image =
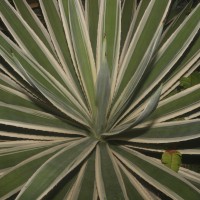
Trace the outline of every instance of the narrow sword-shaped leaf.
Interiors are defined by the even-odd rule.
[[[37,144],[39,143],[35,144],[32,145],[30,144],[29,143],[28,147],[25,145],[20,148],[12,148],[12,152],[10,147],[7,151],[6,153],[5,149],[3,154],[1,150],[0,152],[0,169],[4,169],[15,166],[16,165],[26,159],[30,157],[34,156],[34,155],[46,150],[53,146],[53,144],[47,144],[49,143],[43,144],[41,143]]]
[[[182,149],[178,150],[182,153],[180,154],[191,155],[199,155],[200,154],[200,150],[197,146],[197,148],[189,149]]]
[[[4,59],[9,65],[9,66],[8,68],[3,65],[1,65],[1,70],[5,72],[4,73],[10,77],[15,81],[18,83],[19,83],[23,82],[20,80],[17,81],[15,75],[17,74],[23,81],[24,84],[22,85],[26,84],[30,86],[30,85],[26,79],[17,68],[14,68],[14,72],[11,72],[9,69],[10,66],[11,69],[15,64],[13,60],[13,56],[9,55],[14,53],[16,54],[14,49],[17,47],[11,40],[0,32],[0,52],[1,56],[5,58]],[[21,51],[18,47],[18,52],[22,52]],[[12,48],[12,44],[14,44],[14,45]],[[28,91],[28,88],[27,89]]]
[[[183,9],[178,15],[174,17],[176,19],[173,19],[173,21],[171,23],[164,32],[162,38],[161,44],[159,45],[162,45],[175,31],[181,24],[187,16],[189,12],[190,12],[192,8],[191,9],[192,5],[192,1],[190,1]]]
[[[56,51],[59,59],[62,64],[63,70],[66,72],[64,73],[68,73],[68,68],[67,70],[68,64],[70,68],[71,67],[73,66],[68,49],[66,38],[64,34],[64,31],[61,19],[59,15],[59,12],[57,2],[56,2],[53,0],[47,4],[46,1],[40,1],[40,5],[42,10],[43,15],[44,13],[44,18],[49,32]],[[72,67],[73,71],[75,70]],[[74,78],[76,77],[75,75]]]
[[[137,95],[137,99],[133,100],[132,104],[129,107],[125,114],[128,113],[135,108],[142,99],[150,93],[155,86],[157,86],[164,76],[168,75],[167,74],[186,50],[196,35],[200,24],[198,18],[199,20],[199,14],[198,9],[200,9],[200,6],[197,6],[194,10],[181,25],[178,29],[171,37],[166,43],[163,48],[159,51],[159,57],[158,54],[156,58],[156,62],[152,64],[151,77],[152,78],[148,77],[144,80],[142,87],[139,88],[140,92],[138,90]],[[151,78],[151,82],[147,83],[148,78],[150,80]],[[170,51],[170,54],[166,53],[166,51]],[[158,75],[162,70],[162,72],[158,77]],[[182,46],[182,48],[179,47]]]
[[[84,162],[81,167],[77,176],[77,178],[72,188],[65,197],[65,199],[78,199],[79,195],[80,188],[82,183],[83,178],[85,173],[87,162]]]
[[[13,35],[15,39],[18,43],[23,51],[30,56],[31,59],[37,60],[38,63],[42,66],[53,76],[61,83],[65,85],[65,78],[63,71],[58,63],[47,48],[42,42],[39,38],[23,19],[10,5],[7,1],[4,0],[0,2],[0,7],[1,15],[2,19],[9,28]],[[15,19],[15,21],[12,20]]]
[[[179,171],[178,173],[185,178],[196,187],[199,189],[200,189],[200,174],[196,172],[190,170],[183,167],[180,167]],[[160,159],[152,158],[151,159],[159,164],[160,164]]]
[[[77,179],[78,173],[80,169],[79,168],[75,170],[71,173],[66,176],[58,185],[43,198],[43,200],[49,200],[47,199],[56,200],[66,199],[66,197],[72,188],[74,184]]]
[[[150,2],[151,1],[146,0],[140,1],[138,5],[134,5],[137,6],[136,11],[134,14],[129,28],[126,39],[123,46],[120,46],[123,48],[121,53],[120,58],[119,65],[121,66],[122,63],[129,47],[132,39],[139,24],[139,23],[143,16],[145,11],[147,8]],[[130,4],[130,2],[132,1],[128,0],[123,1],[129,5],[126,6],[131,7]],[[124,12],[124,5],[122,11]],[[122,16],[122,21],[123,19],[123,14]],[[123,35],[123,31],[122,29],[122,33]],[[132,12],[134,11],[133,9]],[[123,27],[123,22],[122,25]]]
[[[10,197],[14,194],[18,192],[19,192],[22,187],[22,186],[32,174],[30,173],[33,173],[39,168],[41,164],[51,157],[52,156],[51,154],[49,155],[39,159],[35,162],[30,163],[28,166],[23,166],[22,169],[15,170],[14,175],[12,173],[6,176],[0,177],[0,185],[1,185],[0,196],[2,200]],[[1,183],[3,179],[3,183],[2,185]],[[12,183],[12,184],[9,183],[13,182]],[[19,187],[16,187],[17,186]]]
[[[165,87],[163,88],[163,92],[165,92],[168,90],[173,89],[174,85],[177,86],[175,83],[180,79],[183,75],[187,77],[188,76],[199,66],[198,61],[199,56],[200,58],[200,51],[199,47],[200,41],[200,37],[197,36],[197,38],[195,38],[191,46],[190,48],[189,46],[189,50],[181,60],[181,61],[176,64],[175,66],[175,70],[172,71],[174,72],[171,72],[165,81]],[[168,94],[170,92],[167,92],[167,93],[162,96],[164,96]]]
[[[200,112],[196,112],[193,114],[188,115],[190,116],[185,117],[186,120],[194,119],[200,116]]]
[[[127,141],[131,142],[142,143],[148,143],[157,144],[162,143],[177,142],[191,140],[200,137],[200,119],[195,119],[197,120],[179,121],[165,122],[151,126],[150,130],[148,126],[146,126],[142,128],[135,128],[120,135],[118,139]],[[113,138],[117,140],[117,137]]]
[[[73,95],[83,104],[83,96],[78,78],[75,71],[68,46],[66,37],[64,32],[63,25],[58,8],[57,2],[56,1],[52,1],[47,3],[46,1],[40,1],[40,5],[49,31],[51,36],[52,41],[56,50],[58,58],[62,65],[62,67],[65,72],[67,76],[67,79],[69,79],[69,83],[68,86],[71,86],[70,90]]]
[[[198,185],[199,187],[200,190],[200,174],[196,172],[192,171],[188,169],[186,169],[182,167],[180,167],[179,173],[185,177],[187,179],[193,183]]]
[[[146,156],[142,154],[135,151],[123,148],[112,147],[114,150],[116,156],[129,168],[141,177],[146,181],[151,184],[158,189],[162,191],[167,195],[172,198],[177,199],[185,199],[190,198],[188,199],[194,200],[198,199],[199,195],[200,195],[200,191],[191,184],[186,180],[176,173],[166,167],[154,162]]]
[[[1,143],[0,148],[6,148],[15,147],[23,145],[36,143],[36,141],[27,140],[23,140],[21,141],[3,141],[5,142]]]
[[[121,24],[121,8],[120,1],[118,0],[115,1],[109,0],[106,1],[104,0],[100,2],[99,20],[98,27],[97,43],[96,60],[97,70],[98,72],[102,64],[102,56],[103,48],[104,38],[106,38],[106,42],[108,47],[110,47],[106,49],[106,55],[111,78],[111,86],[110,105],[112,100],[114,92],[115,85],[117,77],[118,69],[119,65],[118,64],[120,50]],[[114,11],[113,13],[113,9],[114,7]]]
[[[134,91],[138,90],[143,83],[139,84],[142,79],[145,72],[149,70],[149,66],[148,65],[151,60],[154,53],[158,45],[159,39],[162,33],[163,21],[166,16],[170,3],[170,1],[166,1],[160,8],[160,1],[151,1],[147,8],[145,1],[142,1],[141,7],[141,11],[143,14],[143,9],[146,8],[146,10],[137,28],[134,36],[129,47],[126,52],[126,55],[123,61],[122,61],[120,70],[118,75],[118,79],[116,84],[116,88],[115,99],[113,105],[113,107],[111,111],[110,118],[114,118],[113,122],[124,112],[126,107],[129,103],[127,99],[130,98],[131,102],[134,95]],[[154,9],[160,9],[164,9],[162,13],[159,17],[155,19],[154,16],[153,12],[157,13],[159,11],[154,11]],[[154,27],[148,28],[149,24]],[[150,31],[150,33],[146,34],[147,31]],[[140,51],[136,51],[139,47]],[[139,19],[142,16],[138,16]],[[143,49],[141,52],[141,47]]]
[[[4,80],[0,80],[0,90],[2,95],[0,97],[0,101],[5,103],[23,107],[35,110],[36,112],[39,111],[44,112],[42,113],[47,112],[49,116],[50,115],[55,112],[54,111],[51,105],[48,105],[48,103],[42,102],[38,99],[31,97],[27,91],[24,91],[23,92],[22,88],[15,87],[15,85],[13,85],[14,87],[13,89],[11,88],[12,84],[8,85]],[[56,117],[52,115],[53,119],[54,118]],[[7,76],[8,80],[10,79]],[[17,91],[17,90],[21,90],[22,91]],[[10,82],[12,83],[11,79]],[[27,96],[26,93],[26,92],[27,92]]]
[[[10,85],[4,86],[6,85],[5,82],[4,82],[0,80],[0,91],[2,95],[0,97],[0,101],[4,102],[5,103],[16,105],[23,106],[29,108],[35,109],[37,110],[44,111],[32,101],[31,100],[30,98],[23,93],[16,90],[16,88],[10,88]]]
[[[52,188],[76,167],[83,161],[94,148],[97,142],[92,139],[90,139],[86,138],[86,139],[81,140],[72,145],[70,145],[57,153],[41,166],[37,171],[25,185],[20,192],[16,199],[23,200],[21,199],[26,199],[31,196],[32,198],[39,199],[43,198]],[[48,176],[48,179],[44,178],[44,177]],[[49,174],[49,169],[51,172],[51,174]]]
[[[70,194],[64,198],[71,199],[81,199],[79,200],[86,199],[90,199],[97,200],[98,196],[96,187],[95,174],[95,152],[92,152],[87,161],[82,167],[83,169],[84,167],[84,172],[79,172],[80,176],[79,181],[77,178],[77,181],[74,186],[70,192]],[[92,188],[88,191],[87,187]]]
[[[143,96],[143,97],[149,93],[152,89],[154,87],[163,79],[176,63],[188,48],[191,43],[199,30],[200,24],[199,17],[200,19],[200,5],[198,5],[193,11],[179,27],[176,31],[166,42],[159,50],[155,61],[152,65],[151,76],[149,76],[144,80],[144,84],[143,85],[140,89],[140,94],[138,94],[138,95],[142,94],[142,96],[138,98],[137,101],[140,101],[142,97]],[[130,110],[133,106],[133,104],[130,108]],[[148,86],[151,85],[151,87]]]
[[[78,134],[85,135],[80,129],[76,129],[75,127],[71,125],[66,122],[64,122],[58,118],[55,117],[44,112],[39,111],[19,106],[15,106],[1,102],[0,103],[0,108],[1,106],[0,115],[0,120],[1,118],[0,124],[4,124],[9,125],[25,128],[40,130],[47,131],[58,132],[65,133],[69,133],[74,134],[72,133]]]
[[[3,80],[4,84],[6,83],[6,85],[18,91],[22,92],[26,94],[31,98],[36,99],[42,103],[43,101],[44,103],[44,99],[37,93],[37,95],[36,96],[36,91],[33,91],[33,90],[29,84],[28,84],[26,80],[19,76],[18,75],[18,74],[12,71],[8,66],[2,65],[0,63],[0,68],[2,71],[3,72],[0,79]]]
[[[82,85],[87,96],[87,99],[92,110],[94,111],[95,106],[94,105],[95,94],[94,91],[94,84],[96,80],[96,70],[95,65],[91,44],[89,39],[89,35],[88,31],[86,27],[86,23],[84,18],[80,4],[78,0],[73,1],[69,0],[68,3],[70,28],[72,39],[74,49],[79,73],[80,73],[81,81],[81,85]]]
[[[200,84],[197,85],[192,87],[179,93],[168,98],[160,102],[155,112],[147,119],[147,123],[153,120],[155,122],[159,122],[168,120],[185,114],[188,112],[190,112],[198,108],[200,104]]]
[[[23,93],[17,91],[3,86],[4,85],[0,85],[0,91],[2,94],[1,99],[0,97],[0,102],[5,104],[14,106],[14,107],[20,111],[20,110],[24,109],[28,111],[33,114],[46,118],[44,117],[52,119],[50,121],[54,119],[55,122],[60,120],[68,124],[70,124],[70,121],[54,113],[53,108],[51,111],[50,109],[50,105],[44,105],[44,102],[41,102],[36,99],[30,98],[25,95],[23,95]],[[58,124],[55,126],[59,126],[59,122]],[[71,123],[72,126],[75,123]]]
[[[58,118],[64,121],[68,124],[70,122],[60,118],[62,118],[63,117],[59,117],[59,113],[53,109],[51,105],[48,105],[48,103],[42,102],[38,99],[32,98],[34,97],[28,97],[30,96],[28,92],[27,91],[23,91],[21,87],[20,89],[19,86],[10,84],[8,86],[7,82],[9,79],[9,83],[13,83],[12,82],[7,76],[7,79],[1,80],[0,81],[0,90],[2,95],[0,97],[0,101],[5,103],[23,107],[35,110],[35,112],[39,112],[45,113],[46,111],[48,116],[49,116],[52,114],[58,114],[57,118]],[[52,115],[52,119],[56,117]],[[23,94],[27,92],[27,95]],[[10,88],[12,86],[15,88]],[[22,91],[17,91],[17,90],[21,90]]]
[[[47,47],[51,52],[52,54],[56,53],[54,52],[54,48],[53,46],[49,35],[47,31],[44,26],[38,18],[37,16],[25,0],[20,1],[16,0],[14,0],[14,3],[17,9],[17,10],[23,18],[24,19],[25,19],[28,24],[34,31]]]
[[[63,23],[63,27],[65,34],[65,35],[67,42],[70,54],[76,74],[78,78],[79,83],[82,87],[81,83],[81,80],[80,73],[78,69],[77,63],[75,57],[75,51],[74,53],[72,38],[70,30],[69,12],[68,1],[70,0],[58,0],[58,4],[60,13],[60,17],[61,17]]]
[[[135,178],[133,174],[131,174],[118,160],[118,165],[120,166],[122,175],[123,175],[123,179],[126,186],[127,193],[130,199],[133,197],[138,200],[153,200],[148,192],[142,184]]]
[[[80,188],[77,188],[79,194],[78,195],[77,199],[79,200],[86,199],[93,199],[93,197],[96,185],[95,184],[95,152],[92,152],[92,153],[89,157],[87,161],[87,165],[84,173]],[[78,193],[77,192],[73,191],[76,193]],[[90,188],[90,190],[87,189]]]
[[[20,91],[23,89],[14,81],[12,81],[14,80],[10,78],[12,77],[7,76],[7,75],[2,73],[0,79],[0,84],[6,87],[8,87],[12,89],[15,89],[16,91]],[[0,66],[2,66],[1,64]]]
[[[116,173],[110,156],[108,152],[108,148],[106,144],[101,143],[101,144],[98,145],[98,149],[99,148],[96,153],[96,178],[98,192],[100,199],[100,200],[109,199],[107,200],[118,199],[124,199],[125,197],[123,193],[123,189],[122,189],[120,184]]]
[[[103,134],[104,136],[115,135],[120,133],[121,132],[127,131],[129,129],[134,128],[132,127],[136,126],[147,118],[156,108],[157,107],[160,96],[162,90],[162,86],[160,86],[150,98],[148,103],[147,103],[146,107],[137,118],[133,120],[128,122],[127,124],[123,125],[120,128],[120,125],[115,127],[108,133]]]
[[[181,84],[180,79],[180,78],[185,77],[186,79],[199,67],[200,63],[200,61],[195,62],[195,59],[199,57],[200,54],[198,55],[199,54],[195,55],[194,59],[190,61],[186,64],[182,70],[176,74],[175,75],[170,81],[165,84],[165,88],[163,89],[163,93],[161,97],[161,99],[162,99],[168,95],[170,94],[171,95],[174,90]],[[187,71],[187,66],[190,69],[188,70]]]
[[[121,24],[122,24],[121,29],[121,49],[124,45],[125,41],[127,37],[130,26],[135,14],[136,14],[136,10],[137,2],[136,0],[125,0],[123,3],[122,9]]]
[[[163,2],[158,1],[160,0],[154,0],[156,1],[151,1],[145,12],[134,36],[132,39],[130,46],[124,59],[119,73],[118,78],[116,89],[118,93],[117,97],[123,90],[136,70],[151,41],[157,31],[163,22],[170,4],[170,1],[166,0]],[[136,51],[139,47],[140,51]]]
[[[93,54],[95,57],[96,53],[97,39],[97,31],[99,16],[99,0],[86,0],[85,3],[86,20],[87,25],[90,37],[91,44],[92,46]]]
[[[126,145],[126,147],[136,150],[146,151],[147,152],[162,153],[167,149],[172,149],[172,145],[171,147],[165,147],[165,150],[163,147],[163,150],[161,146],[161,148],[157,146],[160,146],[159,143],[155,146],[156,145],[152,145],[155,147],[151,147],[145,148],[146,147],[141,147],[140,144],[136,144],[136,143],[133,145]],[[200,151],[200,149],[196,148],[190,149],[179,149],[178,147],[177,151],[178,151],[183,155],[198,155]],[[160,159],[159,162],[160,164]],[[161,145],[162,147],[162,144]]]
[[[66,139],[62,139],[59,141],[36,141],[26,140],[25,143],[21,143],[19,146],[19,144],[16,146],[10,144],[9,148],[8,145],[6,148],[0,149],[0,154],[2,155],[15,153],[24,151],[36,149],[44,147],[46,147],[62,143],[63,141],[65,142],[69,141],[73,141],[73,139],[71,140]],[[1,145],[3,146],[2,143]]]
[[[21,189],[24,184],[31,176],[40,166],[42,164],[56,153],[59,149],[64,148],[62,147],[67,145],[66,144],[58,145],[40,153],[33,156],[20,163],[14,167],[6,171],[0,178],[0,186],[1,184],[0,191],[0,196],[2,199],[6,199],[16,193]]]
[[[150,61],[152,58],[152,56],[158,45],[159,40],[162,32],[163,26],[162,24],[155,34],[146,51],[145,54],[140,63],[134,74],[127,85],[124,90],[118,98],[116,102],[113,107],[112,111],[110,115],[110,118],[114,119],[118,118],[119,115],[122,115],[127,105],[130,101],[132,97],[137,89],[142,83],[142,78],[144,74],[148,67],[148,65]]]
[[[47,94],[48,98],[47,99],[57,107],[61,106],[62,105],[60,104],[65,105],[65,109],[62,108],[58,109],[62,112],[66,112],[66,108],[67,109],[68,115],[72,110],[73,108],[72,102],[76,104],[80,109],[80,105],[64,87],[46,71],[45,70],[41,68],[41,66],[36,63],[33,62],[28,58],[21,54],[19,49],[16,45],[12,44],[11,44],[9,40],[2,37],[6,49],[3,48],[2,51],[5,55],[3,56],[7,56],[9,64],[13,67],[14,70],[17,70],[17,73],[25,79],[31,86],[36,87],[45,97]],[[8,48],[12,48],[13,54],[11,58],[9,54],[10,53],[10,49]],[[60,103],[59,104],[57,100],[54,99],[57,98],[58,100],[58,96],[59,98]],[[72,98],[70,103],[69,99],[67,98]],[[71,118],[73,116],[72,112],[71,114]],[[63,102],[61,104],[61,98]],[[67,105],[66,101],[68,101]],[[68,112],[70,109],[71,111],[69,112]],[[10,62],[11,59],[11,64]]]
[[[57,136],[46,136],[45,134],[41,135],[43,134],[38,135],[38,131],[32,132],[28,134],[24,133],[24,131],[20,132],[21,131],[0,131],[0,136],[2,136],[8,138],[22,139],[26,140],[24,139],[35,140],[44,141],[61,140],[67,138],[63,136],[64,137],[59,136],[55,137]]]

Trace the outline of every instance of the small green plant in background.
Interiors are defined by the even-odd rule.
[[[166,151],[162,154],[162,158],[161,159],[162,163],[171,169],[176,172],[178,172],[181,165],[182,154],[181,156],[180,152],[173,150],[168,150]]]
[[[0,66],[0,134],[1,138],[0,147],[0,199],[15,199],[19,200],[36,199],[59,200],[63,199],[98,200],[144,199],[148,200],[163,199],[179,199],[198,200],[200,196],[200,174],[191,170],[181,167],[181,158],[199,156],[200,122],[199,116],[200,84],[196,83],[178,93],[172,93],[184,80],[189,79],[191,73],[199,67],[200,47],[199,29],[200,25],[200,8],[199,4],[192,9],[191,1],[179,11],[171,13],[170,10],[174,8],[174,2],[169,0],[123,0],[86,0],[84,6],[80,0],[55,0],[49,1],[39,0],[41,12],[43,16],[42,21],[29,6],[25,0],[0,0],[0,16],[7,30],[0,32],[0,53],[4,61]],[[164,153],[161,160],[153,156],[158,153]]]
[[[191,87],[200,83],[200,73],[197,71],[193,72],[190,76],[186,77],[182,77],[180,81],[180,87],[183,89],[187,89]]]

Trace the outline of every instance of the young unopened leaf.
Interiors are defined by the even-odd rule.
[[[96,96],[96,103],[98,108],[97,120],[97,132],[99,132],[103,130],[105,123],[106,118],[106,114],[108,106],[110,95],[110,73],[107,60],[106,49],[106,38],[105,36],[103,43],[103,50],[102,55],[100,68],[98,73],[96,87],[97,87]]]

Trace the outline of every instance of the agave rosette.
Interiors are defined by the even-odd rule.
[[[0,52],[5,61],[1,63],[0,88],[0,135],[2,139],[0,146],[0,199],[15,198],[20,200],[35,199],[98,199],[102,200],[127,199],[184,199],[197,200],[200,196],[200,177],[198,173],[182,167],[177,173],[162,165],[160,161],[151,156],[161,153],[167,149],[178,150],[182,155],[199,156],[200,121],[198,109],[200,105],[200,84],[173,95],[168,94],[178,86],[181,77],[190,75],[200,64],[200,38],[198,34],[200,26],[200,5],[198,5],[187,15],[191,7],[191,2],[174,17],[170,18],[170,10],[172,2],[168,0],[143,0],[139,2],[132,0],[117,1],[107,0],[86,0],[84,6],[80,0],[55,0],[49,1],[39,0],[41,12],[43,17],[39,18],[25,0],[12,0],[13,4],[6,0],[0,0],[0,12],[1,18],[8,32],[0,32]]]

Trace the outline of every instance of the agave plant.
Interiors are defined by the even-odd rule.
[[[200,38],[198,34],[200,26],[200,4],[191,10],[191,2],[173,17],[170,11],[174,3],[169,0],[144,0],[140,1],[132,0],[86,0],[84,5],[80,0],[40,0],[40,16],[33,11],[25,0],[0,0],[0,13],[2,21],[7,29],[3,29],[0,34],[0,53],[5,62],[1,62],[0,87],[0,134],[1,138],[0,147],[0,199],[16,199],[20,200],[35,199],[105,200],[140,199],[152,200],[159,199],[179,199],[196,200],[200,199],[200,175],[196,172],[181,167],[177,173],[161,163],[160,156],[166,150],[174,151],[186,158],[199,155],[200,121],[199,117],[200,83],[176,94],[171,92],[179,85],[180,78],[189,76],[200,64]]]

